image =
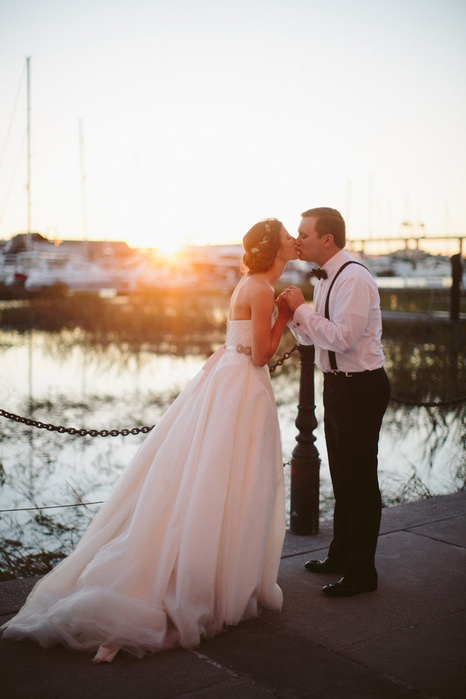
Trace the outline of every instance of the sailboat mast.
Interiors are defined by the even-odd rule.
[[[26,58],[27,65],[27,231],[29,238],[32,231],[31,226],[31,111],[30,88],[30,56]]]
[[[81,184],[82,215],[83,219],[83,241],[87,244],[88,236],[87,218],[86,193],[86,177],[85,158],[84,135],[83,119],[79,119],[79,134],[80,156]]]

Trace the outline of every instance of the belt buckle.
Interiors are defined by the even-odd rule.
[[[353,374],[348,372],[345,372],[345,377],[349,378],[353,377]]]

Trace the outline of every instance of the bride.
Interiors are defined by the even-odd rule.
[[[283,597],[277,578],[285,530],[285,503],[282,457],[277,412],[267,364],[275,353],[289,316],[287,305],[281,305],[274,323],[274,286],[288,261],[296,258],[295,241],[277,219],[270,218],[256,223],[243,238],[245,274],[232,294],[225,342],[178,396],[156,427],[149,434],[122,475],[108,501],[100,509],[73,553],[37,583],[20,612],[2,627],[7,640],[36,639],[44,648],[59,643],[72,649],[96,653],[94,662],[111,661],[120,649],[137,656],[178,647],[189,648],[239,622],[257,616],[262,606],[280,611]]]

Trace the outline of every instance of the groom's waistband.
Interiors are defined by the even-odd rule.
[[[339,378],[354,378],[356,379],[376,375],[385,371],[383,366],[374,370],[354,371],[345,372],[339,370],[327,372],[323,372],[325,379],[332,377]]]
[[[385,370],[382,366],[377,369],[367,369],[364,371],[323,371],[325,379],[327,379],[331,377],[349,379],[356,379],[371,376],[375,376],[385,371]]]

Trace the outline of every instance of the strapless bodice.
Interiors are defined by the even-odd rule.
[[[249,318],[248,320],[227,320],[226,340],[225,343],[227,347],[235,346],[239,344],[243,345],[244,347],[251,346],[252,342],[252,322]]]

